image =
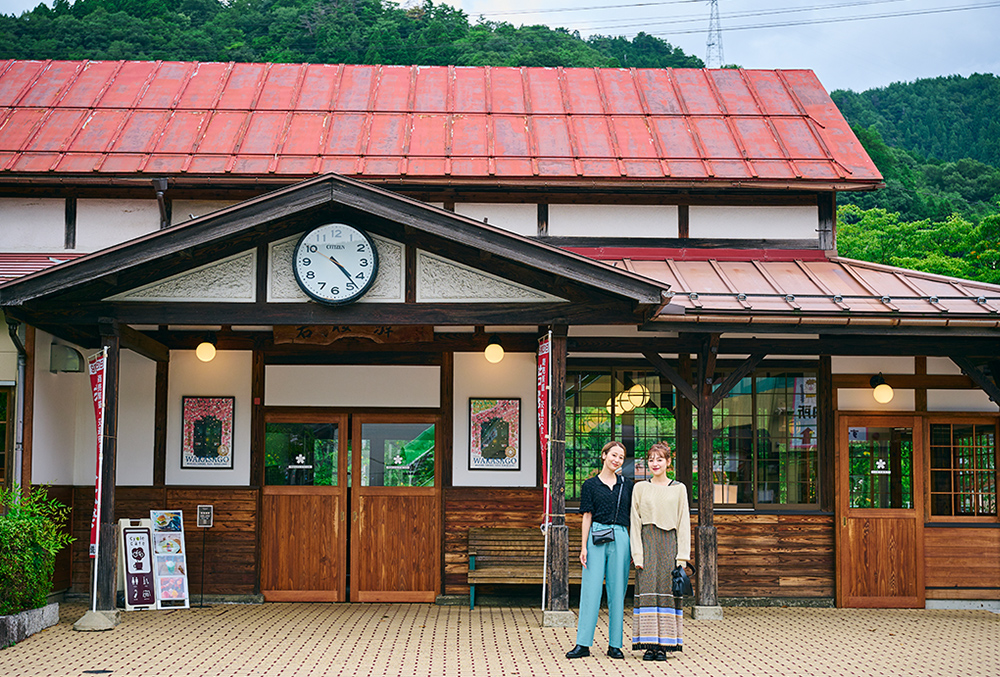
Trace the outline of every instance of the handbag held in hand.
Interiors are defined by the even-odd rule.
[[[672,593],[674,597],[693,596],[693,591],[690,580],[684,567],[678,565],[672,572]]]

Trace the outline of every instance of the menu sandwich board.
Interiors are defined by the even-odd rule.
[[[150,510],[153,542],[153,568],[157,605],[158,609],[190,608],[187,571],[186,548],[183,525],[182,510],[168,510],[162,511]]]

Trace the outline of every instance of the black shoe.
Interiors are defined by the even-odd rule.
[[[655,659],[658,661],[666,661],[667,659],[667,654],[665,650],[657,650]]]
[[[566,654],[566,658],[572,659],[589,656],[590,655],[590,651],[589,647],[578,645],[576,645],[573,649]]]
[[[624,654],[620,648],[612,647],[609,646],[607,654],[610,658],[617,659],[624,659]]]
[[[644,654],[642,658],[643,661],[653,661],[657,659],[657,654],[656,650],[652,649],[647,649]]]

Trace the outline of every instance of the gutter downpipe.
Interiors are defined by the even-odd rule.
[[[22,322],[6,317],[9,334],[17,352],[17,378],[15,400],[15,430],[13,468],[14,484],[20,487],[22,475],[23,441],[24,425],[24,397],[27,355],[25,347],[18,335],[18,331]]]

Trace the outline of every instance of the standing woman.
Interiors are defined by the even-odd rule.
[[[667,477],[666,472],[672,468],[670,446],[663,442],[653,445],[647,453],[647,464],[652,477],[647,481],[635,483],[631,506],[631,550],[636,569],[632,649],[646,649],[643,660],[667,660],[666,652],[682,651],[682,598],[672,596],[672,570],[677,566],[685,566],[690,558],[690,520],[686,486]]]
[[[580,559],[582,567],[581,597],[576,646],[565,655],[569,659],[589,656],[595,633],[603,587],[606,581],[609,615],[609,646],[607,654],[611,658],[624,659],[622,649],[624,602],[630,563],[629,528],[632,482],[618,474],[625,460],[626,451],[620,442],[612,441],[604,446],[601,453],[603,464],[601,472],[582,483],[580,511],[583,515],[583,523]]]

